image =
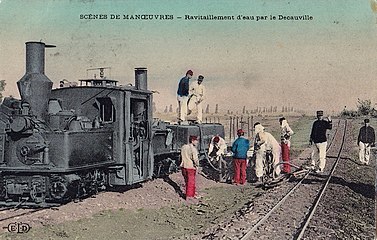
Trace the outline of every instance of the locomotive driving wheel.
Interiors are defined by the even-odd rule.
[[[62,200],[66,194],[67,192],[67,188],[66,183],[63,179],[59,178],[58,178],[51,182],[50,187],[50,195],[56,200]]]

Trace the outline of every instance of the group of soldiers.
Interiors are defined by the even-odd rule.
[[[284,163],[282,172],[289,173],[290,171],[289,159],[290,141],[293,131],[288,124],[285,118],[280,118],[281,134],[281,144],[273,137],[271,133],[267,132],[260,122],[254,124],[255,135],[253,148],[256,157],[255,160],[255,173],[258,179],[257,183],[261,182],[261,178],[265,174],[264,169],[264,163],[266,160],[266,152],[271,152],[274,166],[274,175],[279,176],[281,172],[279,164],[282,155]],[[181,151],[181,164],[182,174],[185,180],[186,192],[186,199],[193,199],[197,197],[196,192],[195,181],[197,170],[199,166],[198,149],[197,151],[198,140],[198,136],[189,136],[189,143],[182,146]],[[249,158],[248,153],[250,149],[250,142],[244,135],[245,133],[241,128],[236,131],[238,136],[233,143],[231,149],[233,159],[234,173],[232,183],[236,185],[243,185],[247,182],[246,169],[248,165]],[[211,158],[215,158],[218,162],[225,155],[228,148],[224,139],[221,136],[217,135],[212,138],[209,146],[208,155]]]
[[[203,75],[199,75],[196,82],[191,82],[190,84],[190,80],[193,76],[193,70],[188,70],[183,78],[179,81],[177,93],[178,107],[179,112],[178,115],[178,123],[182,125],[187,125],[188,123],[187,119],[187,115],[189,115],[196,109],[197,116],[196,117],[196,123],[201,124],[203,120],[202,118],[203,106],[203,102],[205,95],[205,88],[202,84],[204,79]]]
[[[255,158],[254,159],[256,182],[258,184],[262,183],[261,179],[265,173],[267,152],[272,156],[273,173],[276,178],[282,173],[287,174],[291,172],[290,163],[290,144],[291,137],[294,133],[290,127],[286,119],[283,117],[279,119],[281,130],[281,139],[280,143],[258,122],[254,124],[254,130],[255,132],[253,148]],[[331,117],[323,118],[323,111],[317,111],[317,119],[312,126],[309,142],[312,148],[311,159],[308,168],[317,173],[323,173],[326,164],[327,130],[332,129],[332,122]],[[196,198],[195,178],[199,164],[198,152],[197,148],[198,140],[197,136],[190,136],[189,143],[183,146],[181,150],[182,163],[181,166],[186,185],[186,199]],[[244,136],[245,132],[241,129],[238,129],[237,134],[238,136],[233,143],[231,149],[233,161],[234,172],[232,182],[235,185],[243,185],[247,182],[246,169],[249,164],[249,159],[250,141]],[[375,134],[374,130],[370,125],[369,119],[364,119],[364,126],[360,128],[357,141],[359,148],[359,160],[361,164],[369,165],[371,147],[375,146]],[[216,135],[211,139],[208,156],[219,161],[225,155],[228,148],[224,139],[220,136]]]
[[[255,132],[253,148],[253,153],[255,157],[255,169],[256,183],[258,184],[262,182],[262,178],[266,173],[266,166],[268,155],[270,155],[271,166],[273,166],[272,173],[276,178],[282,173],[290,173],[290,167],[289,163],[290,159],[290,141],[291,137],[294,133],[290,127],[286,119],[283,117],[279,119],[281,129],[281,142],[279,143],[272,134],[266,131],[264,126],[259,122],[254,123],[254,132]],[[240,128],[237,132],[238,138],[233,142],[231,150],[233,153],[234,173],[233,180],[233,184],[238,185],[244,185],[246,182],[246,170],[248,163],[247,151],[248,153],[250,146],[249,140],[244,137],[244,131]],[[282,171],[279,163],[283,161],[283,167]]]
[[[282,173],[287,174],[291,173],[290,157],[291,137],[294,133],[285,118],[281,117],[279,121],[281,129],[280,139],[280,143],[274,138],[272,134],[266,131],[264,126],[259,122],[254,123],[254,143],[252,148],[255,161],[254,163],[256,180],[257,185],[262,182],[262,178],[266,173],[265,169],[268,153],[272,161],[273,171],[274,177],[279,177]],[[199,75],[196,82],[189,83],[193,75],[192,70],[188,70],[185,76],[179,81],[177,95],[179,110],[178,123],[184,125],[188,124],[187,117],[196,107],[197,113],[196,123],[202,123],[202,104],[205,94],[205,89],[202,84],[204,77]],[[317,119],[312,126],[309,143],[312,147],[311,157],[311,161],[308,168],[317,173],[323,173],[326,164],[327,130],[332,130],[332,121],[330,116],[325,118],[322,111],[316,111]],[[198,152],[197,148],[198,140],[198,136],[190,136],[189,143],[183,146],[181,150],[181,161],[182,174],[184,178],[186,187],[186,199],[197,198],[195,183],[195,178],[199,164]],[[246,169],[249,164],[250,141],[244,136],[245,132],[241,129],[237,129],[237,138],[233,143],[231,149],[233,160],[234,173],[232,183],[236,185],[244,185],[247,179],[246,174]],[[374,130],[369,124],[369,119],[364,119],[364,126],[360,129],[357,142],[359,149],[359,159],[362,164],[369,165],[370,151],[375,142],[375,135]],[[214,158],[218,161],[225,155],[228,148],[224,139],[220,136],[216,134],[211,140],[209,148],[208,156]]]

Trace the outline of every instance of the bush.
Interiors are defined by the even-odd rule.
[[[358,99],[358,101],[357,106],[359,115],[369,115],[371,113],[372,109],[371,105],[371,101],[370,99],[364,100]]]
[[[352,110],[348,110],[344,109],[340,114],[340,116],[345,117],[353,117],[351,118],[355,117],[358,117],[359,115],[358,111]]]
[[[373,108],[371,111],[370,115],[372,116],[370,117],[377,118],[377,110]]]

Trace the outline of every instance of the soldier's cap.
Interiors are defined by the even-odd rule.
[[[237,131],[237,135],[240,135],[244,133],[243,129],[238,129]]]
[[[193,71],[192,70],[188,70],[186,73],[186,75],[191,75],[192,76],[193,75]]]
[[[323,111],[318,111],[316,112],[317,116],[323,116]]]
[[[204,77],[205,76],[199,75],[198,77],[198,81],[203,81]]]
[[[196,140],[198,140],[198,137],[194,135],[190,135],[189,137],[189,141],[190,143]]]
[[[369,123],[371,121],[368,119],[366,119],[365,118],[364,123]]]

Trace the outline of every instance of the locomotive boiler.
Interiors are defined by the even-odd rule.
[[[117,81],[107,78],[104,73],[105,68],[99,68],[99,77],[80,80],[80,86],[71,86],[52,89],[53,83],[44,73],[45,63],[45,49],[55,47],[41,42],[26,42],[26,73],[17,83],[22,100],[6,97],[0,107],[0,205],[47,206],[69,201],[73,199],[94,194],[109,187],[130,185],[148,180],[155,176],[163,175],[175,170],[179,164],[179,152],[181,145],[187,143],[189,135],[200,135],[199,152],[204,154],[213,135],[218,134],[224,137],[224,127],[219,124],[194,124],[186,126],[176,125],[153,119],[152,108],[153,93],[147,89],[147,68],[135,68],[135,86],[118,86]]]

